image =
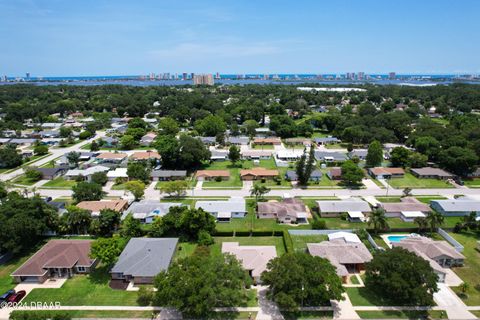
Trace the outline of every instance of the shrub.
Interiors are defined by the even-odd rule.
[[[315,219],[312,223],[312,229],[319,230],[327,229],[327,226],[325,221],[323,220]]]
[[[137,303],[141,306],[148,306],[151,304],[153,296],[153,292],[145,287],[141,286],[138,292],[137,301]]]
[[[203,230],[199,232],[198,237],[198,244],[201,246],[208,246],[213,244],[214,242],[213,237],[207,232]]]
[[[222,181],[222,177],[217,176],[216,178],[215,176],[215,181],[217,182],[221,182]]]

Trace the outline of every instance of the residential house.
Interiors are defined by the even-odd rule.
[[[445,216],[468,216],[471,212],[475,212],[479,217],[480,213],[480,201],[474,198],[468,197],[466,196],[455,199],[437,200],[433,200],[429,203],[433,209],[438,212]]]
[[[367,154],[368,154],[368,150],[366,149],[356,149],[351,152],[348,153],[349,158],[352,159],[355,157],[359,158],[361,160],[366,160]]]
[[[265,137],[266,137],[272,134],[272,130],[271,132],[270,129],[265,127],[260,127],[262,128],[256,128],[255,131],[256,136]]]
[[[210,160],[213,161],[225,161],[228,159],[228,155],[229,151],[225,150],[217,149],[213,149],[215,150],[211,150],[211,155]]]
[[[60,123],[42,123],[41,126],[42,129],[58,129],[64,124]]]
[[[315,156],[315,159],[318,161],[330,163],[339,162],[343,162],[347,160],[347,155],[344,153],[338,152],[320,151],[316,151],[314,152]]]
[[[137,202],[133,202],[130,206],[124,213],[122,217],[122,220],[132,213],[133,218],[140,220],[142,223],[149,224],[153,222],[156,217],[162,217],[168,213],[171,207],[183,206],[183,204],[177,202],[173,203],[161,202],[157,200],[142,200]]]
[[[387,217],[397,217],[401,219],[406,222],[413,222],[414,219],[418,217],[425,217],[425,214],[431,211],[430,207],[423,203],[412,197],[404,197],[399,200],[402,202],[398,202],[390,203],[391,202],[384,203],[380,203],[379,207],[383,208]]]
[[[199,181],[209,181],[219,179],[224,180],[228,180],[230,177],[230,171],[228,170],[198,170],[196,173],[196,179]]]
[[[151,177],[153,181],[162,181],[177,180],[181,180],[186,178],[187,172],[186,170],[155,170],[151,172],[150,177]]]
[[[242,149],[241,154],[242,159],[247,160],[254,160],[269,159],[272,157],[273,151],[271,150],[243,150]]]
[[[362,242],[360,239],[357,234],[350,232],[339,231],[337,232],[333,232],[328,234],[328,240],[331,241],[338,239],[342,239],[344,242],[349,243],[360,243]]]
[[[277,159],[283,160],[286,161],[295,161],[301,158],[304,153],[303,149],[284,149],[276,152],[276,155]]]
[[[222,242],[222,253],[226,253],[234,255],[238,259],[242,265],[243,269],[245,269],[253,279],[256,284],[261,284],[261,274],[267,269],[267,265],[270,260],[274,259],[277,255],[275,246],[240,246],[238,242]]]
[[[355,221],[359,220],[364,221],[365,219],[365,214],[369,213],[371,212],[371,208],[367,202],[357,198],[349,198],[351,199],[339,200],[316,201],[319,211],[320,215],[323,217],[338,217],[343,213],[347,213],[351,221]]]
[[[128,169],[126,168],[116,168],[115,170],[109,171],[107,173],[107,177],[108,181],[115,181],[117,178],[128,179],[128,175],[127,173]]]
[[[99,154],[96,158],[101,163],[119,164],[127,158],[127,154],[125,153],[104,152]]]
[[[288,138],[284,140],[285,144],[292,145],[302,145],[306,147],[310,147],[312,142],[311,139],[303,138]]]
[[[317,145],[321,146],[322,145],[334,144],[341,143],[341,140],[335,137],[322,137],[318,138],[315,138],[314,141]]]
[[[178,238],[131,238],[130,240],[120,255],[118,260],[110,272],[112,280],[120,280],[127,283],[132,281],[134,285],[142,284],[152,284],[156,275],[163,271],[166,271],[170,265],[178,243]]]
[[[383,179],[400,178],[404,177],[405,172],[402,168],[384,167],[376,167],[372,168],[369,168],[368,171],[370,175],[374,178],[379,179]]]
[[[14,138],[9,141],[9,144],[18,145],[30,146],[36,143],[37,141],[37,139],[27,138]]]
[[[112,148],[117,146],[119,141],[118,138],[114,137],[105,137],[101,138],[101,139],[103,143],[102,146],[106,148]]]
[[[214,216],[218,222],[230,222],[232,218],[244,218],[247,212],[245,200],[241,197],[232,197],[228,200],[216,201],[212,200],[198,201],[195,204],[195,208],[198,209],[200,208]]]
[[[281,139],[276,137],[271,137],[263,138],[257,137],[253,139],[253,144],[260,145],[281,145]]]
[[[445,180],[451,179],[455,176],[454,175],[448,172],[438,168],[429,167],[426,167],[422,168],[413,168],[410,170],[411,174],[418,178],[430,178],[434,179]]]
[[[89,182],[91,182],[92,175],[98,172],[106,172],[110,170],[110,168],[104,166],[98,165],[95,166],[89,167],[85,169],[76,169],[68,170],[65,174],[65,178],[71,180],[75,180],[80,179],[80,177]]]
[[[47,180],[52,180],[64,174],[68,169],[68,167],[64,166],[60,166],[58,167],[50,168],[38,167],[34,169],[42,174],[42,179]]]
[[[249,137],[245,136],[229,136],[227,139],[227,143],[233,145],[248,145],[250,140]]]
[[[328,178],[331,180],[341,180],[342,178],[342,171],[341,167],[332,167],[327,173]]]
[[[157,136],[157,134],[153,132],[150,132],[146,134],[140,139],[140,145],[145,146],[150,146],[156,138]]]
[[[287,170],[285,175],[285,179],[289,181],[296,181],[298,180],[298,176],[295,170]],[[311,174],[309,180],[310,181],[314,181],[316,182],[321,180],[323,174],[322,173],[320,170],[314,170]]]
[[[45,131],[41,131],[38,133],[41,138],[59,138],[60,136],[60,131],[56,130],[43,130]]]
[[[128,208],[128,201],[121,199],[117,200],[110,200],[88,201],[83,201],[75,205],[79,208],[87,210],[91,212],[92,216],[98,216],[101,210],[110,209],[121,213]]]
[[[307,208],[302,201],[294,198],[287,198],[279,202],[278,201],[258,202],[257,205],[257,217],[260,219],[277,219],[278,222],[283,223],[308,223],[308,217],[309,213]]]
[[[51,240],[11,274],[16,283],[26,282],[29,283],[43,283],[49,279],[62,278],[68,278],[77,273],[83,274],[90,273],[95,267],[97,260],[89,257],[92,240],[72,240],[59,239],[55,240]]]
[[[144,161],[152,159],[160,160],[161,158],[158,152],[154,151],[142,151],[140,152],[134,152],[130,157],[131,160],[136,161]]]
[[[199,138],[205,145],[210,146],[214,146],[216,143],[216,137],[199,137]]]
[[[464,262],[465,257],[445,241],[435,241],[429,238],[420,236],[412,236],[400,240],[400,241],[392,243],[392,247],[400,247],[416,254],[429,262],[430,265],[434,271],[439,277],[439,282],[444,282],[447,271],[443,268],[462,266]]]
[[[341,238],[331,240],[318,243],[307,243],[307,251],[313,256],[317,256],[329,260],[332,265],[336,268],[337,275],[342,278],[342,282],[346,283],[350,273],[357,273],[365,269],[365,264],[371,261],[373,257],[365,245],[361,242],[348,242]]]
[[[269,179],[273,179],[273,178],[278,176],[279,174],[278,170],[274,170],[257,167],[258,168],[246,169],[240,170],[240,175],[242,180],[252,180]]]

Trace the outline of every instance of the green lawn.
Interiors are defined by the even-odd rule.
[[[453,268],[456,274],[464,281],[470,285],[467,291],[467,297],[462,298],[467,305],[480,305],[480,254],[477,248],[477,242],[480,238],[478,234],[471,232],[458,233],[460,234],[452,233],[448,233],[465,247],[463,254],[466,257],[464,266],[462,267]],[[459,295],[461,292],[460,288],[452,288]]]
[[[228,180],[215,181],[214,180],[210,181],[204,181],[202,187],[203,188],[236,188],[240,189],[243,185],[242,181],[240,177],[240,169],[238,168],[231,168],[230,170],[229,168],[230,174],[230,176]]]
[[[382,306],[399,305],[391,301],[383,296],[377,294],[369,290],[365,287],[349,287],[345,289],[351,301],[353,306]]]
[[[182,259],[192,255],[195,250],[198,244],[194,243],[183,242],[178,244],[176,251],[174,255],[174,260]]]
[[[116,184],[112,185],[111,189],[114,190],[125,190],[126,186],[125,183],[119,183],[121,184]]]
[[[41,186],[41,188],[46,188],[59,189],[70,189],[78,183],[74,180],[67,180],[62,177],[58,177],[58,178],[49,181]]]
[[[274,148],[274,146],[270,144],[262,145],[254,144],[253,143],[251,147],[252,149],[263,150],[273,150]]]
[[[110,276],[106,267],[99,267],[94,272],[89,275],[76,275],[67,281],[61,288],[55,289],[33,289],[31,293],[25,298],[24,302],[35,302],[40,301],[49,303],[52,302],[59,302],[63,305],[72,306],[87,306],[91,305],[110,306],[136,306],[137,293],[133,291],[114,290],[109,287]]]
[[[25,253],[17,255],[8,262],[4,264],[0,265],[0,294],[2,294],[6,291],[14,288],[16,284],[12,281],[12,277],[9,275],[13,272],[18,268],[37,250],[41,247],[42,243]]]
[[[40,180],[33,180],[29,179],[24,175],[20,175],[12,181],[15,184],[27,186],[30,186],[34,184]]]
[[[452,185],[442,180],[434,179],[421,179],[417,178],[410,173],[406,173],[403,178],[395,178],[388,180],[389,185],[393,187],[402,189],[407,187],[412,188],[453,188]]]
[[[282,314],[286,320],[290,320],[311,319],[333,319],[333,311],[311,311],[295,312],[291,312],[281,311]]]
[[[307,243],[317,243],[328,240],[328,236],[326,235],[291,235],[294,250],[297,251],[306,252],[307,248]]]
[[[321,169],[321,170],[323,174],[321,180],[317,182],[311,181],[307,184],[309,189],[322,188],[345,188],[339,185],[340,181],[341,180],[332,180],[325,174],[327,173],[329,169]]]
[[[429,311],[357,311],[357,314],[363,319],[423,319],[428,317],[431,319],[447,319],[446,313],[438,310],[431,310]]]
[[[443,200],[448,198],[441,196],[431,195],[433,196],[416,196],[415,198],[421,202],[426,204],[430,204],[430,201],[433,200]]]
[[[464,180],[464,184],[470,188],[480,188],[480,178],[478,178],[474,179]]]
[[[124,318],[129,319],[135,318],[150,319],[153,313],[150,311],[118,311],[114,310],[110,311],[102,310],[79,310],[71,311],[49,310],[35,310],[35,314],[40,315],[47,315],[51,317],[64,315],[69,316],[72,318],[99,318],[120,319]],[[13,311],[12,315],[13,314],[27,314],[32,311]]]
[[[251,245],[266,246],[276,246],[277,255],[279,256],[283,255],[286,251],[283,240],[283,237],[278,236],[264,237],[255,237],[214,237],[215,243],[211,247],[211,254],[221,254],[221,247],[223,242],[237,242],[241,245],[248,245],[253,246]]]
[[[187,179],[186,180],[187,184],[187,188],[194,188],[196,186],[197,182],[198,181],[194,178],[189,178]],[[157,183],[156,181],[155,189],[160,189],[160,187],[166,183],[171,182],[169,181],[158,181]]]
[[[401,197],[393,196],[377,196],[375,197],[379,202],[388,203],[396,203],[401,201]]]

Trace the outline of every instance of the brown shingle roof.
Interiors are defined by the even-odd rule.
[[[403,174],[405,173],[403,169],[402,168],[384,167],[375,167],[370,169],[369,169],[371,173],[375,175],[375,176],[379,175],[388,174],[398,175]]]
[[[55,267],[64,268],[70,268],[76,265],[83,266],[91,266],[95,260],[89,257],[92,240],[51,240],[31,257],[21,266],[11,274],[14,276],[40,276],[47,272],[46,268],[51,268]]]
[[[281,144],[281,139],[279,138],[255,138],[253,142],[255,144]]]
[[[247,175],[260,176],[260,177],[265,176],[278,176],[279,173],[278,170],[271,170],[263,168],[255,168],[251,169],[245,169],[240,171],[240,174],[242,177]]]
[[[267,202],[259,202],[258,205],[258,211],[257,209],[259,215],[264,214],[276,214],[278,218],[282,218],[288,216],[298,218],[298,215],[301,214],[305,216],[307,211],[306,207],[302,201],[293,198],[289,198],[281,202],[275,202],[271,201]]]
[[[99,159],[123,159],[127,157],[128,156],[124,153],[119,153],[105,152],[100,154],[96,157]]]
[[[146,151],[142,152],[136,152],[132,154],[131,158],[135,160],[144,160],[153,159],[151,158],[159,159],[161,158],[158,152],[154,151]]]
[[[77,204],[76,206],[82,209],[88,210],[92,212],[98,212],[104,209],[111,209],[120,212],[124,210],[127,207],[128,203],[126,200],[121,199],[119,200],[112,200],[90,201],[83,201]]]
[[[385,211],[387,213],[394,212],[396,213],[404,211],[416,211],[427,212],[431,211],[430,207],[414,198],[410,197],[404,197],[406,198],[401,198],[401,202],[393,203],[381,203],[381,205]]]
[[[230,176],[230,172],[227,170],[198,170],[196,173],[196,177],[228,177]]]

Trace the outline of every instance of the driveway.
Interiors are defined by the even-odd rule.
[[[276,304],[268,299],[267,299],[266,295],[267,291],[267,286],[258,286],[256,287],[258,294],[258,304],[260,308],[256,318],[258,320],[283,320],[284,318],[280,311],[280,310]]]
[[[334,313],[333,318],[336,319],[343,319],[347,320],[360,319],[360,318],[354,309],[352,304],[347,294],[345,292],[342,296],[344,297],[344,300],[338,301],[331,301],[331,304],[333,308]]]
[[[445,284],[439,282],[438,286],[440,290],[434,294],[434,301],[437,303],[438,307],[445,309],[448,317],[448,319],[468,320],[469,319],[476,319],[478,318],[468,311],[466,306],[460,298]]]

